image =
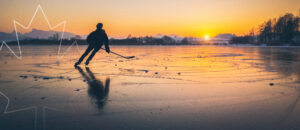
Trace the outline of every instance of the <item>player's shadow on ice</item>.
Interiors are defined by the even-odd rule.
[[[105,105],[108,97],[109,91],[110,82],[110,78],[106,78],[105,83],[104,85],[101,80],[97,79],[92,72],[88,67],[85,67],[86,71],[85,73],[82,69],[82,68],[78,66],[79,67],[75,67],[80,73],[85,80],[89,87],[87,92],[90,98],[91,98],[92,104],[95,104],[98,109],[101,110]]]

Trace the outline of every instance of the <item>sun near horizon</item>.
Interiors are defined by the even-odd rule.
[[[210,39],[210,35],[209,34],[205,34],[204,36],[204,40],[207,41],[211,40]]]
[[[210,1],[206,0],[166,0],[162,1],[156,0],[151,1],[141,0],[133,0],[125,1],[121,0],[109,1],[105,1],[91,0],[87,2],[78,0],[63,0],[24,1],[20,0],[12,2],[9,0],[2,0],[0,7],[0,12],[4,12],[0,16],[0,32],[12,32],[14,29],[12,20],[16,20],[25,25],[28,24],[38,4],[40,4],[43,8],[50,22],[56,24],[64,20],[67,20],[66,31],[80,35],[85,35],[94,30],[96,22],[104,22],[104,28],[109,35],[113,37],[126,37],[129,35],[137,37],[140,36],[154,36],[158,34],[170,35],[173,34],[180,36],[195,37],[200,37],[209,33],[210,38],[223,33],[229,33],[239,35],[245,35],[253,28],[257,29],[260,24],[269,19],[283,15],[289,12],[298,15],[300,2],[299,0],[243,0],[239,1],[231,0],[214,0]],[[39,12],[32,25],[32,28],[44,30],[49,30],[47,23],[43,22],[43,18]],[[208,40],[207,36],[203,38]]]

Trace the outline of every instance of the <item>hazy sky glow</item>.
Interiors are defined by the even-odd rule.
[[[251,28],[256,27],[267,19],[279,16],[289,12],[297,14],[300,8],[300,0],[1,0],[0,9],[0,31],[7,32],[13,31],[13,21],[14,19],[25,25],[28,24],[38,4],[41,4],[50,22],[54,25],[64,20],[67,21],[66,31],[82,35],[86,34],[95,29],[96,22],[100,21],[104,23],[104,28],[110,36],[119,37],[123,37],[129,34],[136,36],[155,35],[159,33],[164,34],[176,34],[182,36],[187,36],[202,37],[206,35],[213,36],[220,33],[234,33],[238,35],[247,34]],[[49,29],[40,12],[33,23],[32,28],[36,28],[45,30]],[[31,30],[21,30],[22,33]],[[60,31],[59,27],[57,30]]]

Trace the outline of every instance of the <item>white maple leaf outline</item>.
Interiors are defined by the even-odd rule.
[[[67,49],[62,55],[63,56],[60,56],[61,50],[61,46],[65,30],[66,24],[66,20],[65,20],[54,26],[52,26],[48,19],[48,18],[43,9],[41,5],[39,4],[36,9],[28,25],[26,26],[22,25],[22,24],[15,20],[13,20],[14,26],[14,28],[16,36],[19,52],[19,56],[13,51],[5,41],[2,41],[2,43],[0,47],[0,51],[2,50],[4,45],[8,48],[11,53],[18,59],[22,59],[22,53],[20,44],[19,37],[16,24],[17,25],[18,25],[24,29],[28,29],[32,26],[31,25],[39,10],[41,11],[43,16],[47,23],[50,30],[53,30],[62,25],[63,25],[63,27],[61,35],[59,42],[59,46],[57,54],[57,57],[58,59],[63,58],[63,57],[70,49],[71,48],[75,45],[77,46],[77,50],[80,52],[81,52],[78,46],[77,41],[74,41]]]
[[[18,25],[22,27],[24,29],[29,29],[38,11],[40,10],[50,29],[53,30],[62,25],[63,25],[63,28],[59,42],[59,46],[57,54],[57,58],[59,59],[63,57],[75,44],[76,46],[78,51],[81,52],[79,48],[76,40],[72,43],[62,55],[60,58],[60,56],[61,46],[66,25],[66,21],[65,20],[54,26],[51,25],[41,5],[39,4],[36,9],[28,25],[26,26],[22,25],[22,24],[15,20],[13,20],[16,37],[18,45],[19,52],[19,56],[13,51],[5,41],[2,41],[0,48],[0,52],[2,50],[4,45],[8,48],[11,53],[18,59],[21,60],[22,58],[22,54],[17,27],[16,25]],[[10,105],[10,101],[9,97],[4,94],[4,93],[0,91],[0,95],[2,95],[7,101],[7,105],[6,105],[3,113],[6,114],[13,113],[17,112],[30,110],[34,110],[35,113],[34,128],[37,129],[37,111],[38,107],[36,106],[28,107],[9,111],[8,108]],[[47,107],[48,106],[43,106],[42,110],[43,112],[43,127],[45,127],[46,112],[47,108],[49,110],[62,111],[55,108]]]
[[[34,129],[37,129],[38,107],[36,106],[29,107],[18,109],[12,110],[8,110],[8,108],[10,105],[10,101],[9,97],[4,94],[4,93],[0,91],[0,95],[1,95],[7,100],[7,104],[6,105],[3,113],[6,114],[8,114],[18,112],[32,110],[34,110]],[[43,106],[42,109],[42,119],[43,117],[42,121],[43,129],[45,129],[46,125],[46,110],[51,110],[61,112],[69,113],[69,112],[61,110],[56,108],[45,106]],[[77,94],[73,95],[69,100],[73,99],[73,97],[79,95]],[[71,108],[73,108],[72,102],[70,102]]]
[[[63,25],[63,27],[61,35],[59,42],[59,46],[57,54],[57,58],[59,59],[63,57],[75,44],[79,53],[81,51],[78,46],[78,44],[76,40],[70,45],[62,55],[63,56],[60,56],[61,50],[61,46],[65,30],[66,25],[66,21],[65,20],[54,26],[52,26],[48,19],[48,18],[41,5],[39,4],[36,9],[28,25],[26,26],[22,24],[15,20],[13,20],[15,33],[17,41],[19,53],[19,56],[17,55],[15,51],[12,50],[8,44],[4,41],[3,40],[0,47],[0,51],[2,50],[4,45],[8,48],[11,53],[18,59],[21,60],[22,58],[22,53],[17,26],[15,25],[18,25],[24,29],[28,29],[30,28],[32,23],[38,12],[40,10],[50,29],[51,30],[53,30],[62,25]],[[0,95],[2,95],[7,101],[7,105],[6,103],[5,109],[3,113],[6,114],[18,112],[23,111],[34,110],[35,114],[35,118],[34,122],[35,126],[35,129],[37,129],[37,118],[38,112],[37,114],[38,107],[36,106],[29,107],[18,109],[12,110],[8,110],[8,109],[10,105],[10,101],[9,97],[4,94],[4,93],[0,91]],[[49,107],[47,106],[43,106],[42,111],[43,109],[43,127],[45,127],[46,114],[46,110],[50,110],[61,111],[61,110],[54,108]],[[78,95],[76,94],[74,95],[73,95],[71,99],[76,96]],[[73,106],[71,101],[71,104],[69,105]]]
[[[35,128],[36,130],[37,116],[37,107],[36,106],[23,108],[22,109],[18,109],[9,111],[8,108],[10,104],[10,99],[5,94],[0,91],[0,95],[2,95],[7,101],[7,106],[6,104],[5,109],[3,113],[6,114],[18,112],[23,111],[30,110],[34,110],[35,112],[35,121],[34,119]]]

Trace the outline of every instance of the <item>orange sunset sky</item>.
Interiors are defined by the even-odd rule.
[[[125,37],[130,34],[133,36],[140,36],[162,34],[175,34],[181,36],[185,36],[202,37],[206,35],[214,36],[220,33],[233,33],[239,35],[247,34],[251,28],[256,27],[260,24],[269,19],[283,15],[288,12],[299,15],[300,4],[300,0],[1,0],[0,9],[0,32],[9,32],[13,31],[13,20],[16,20],[25,25],[28,24],[36,8],[40,4],[44,10],[50,22],[54,25],[64,20],[67,20],[66,31],[81,35],[85,35],[94,30],[97,22],[100,21],[104,23],[104,28],[109,35],[113,37]],[[31,29],[36,28],[44,30],[50,30],[47,24],[39,11],[36,18],[33,22]],[[19,30],[22,32],[27,32],[31,30]],[[57,28],[56,31],[61,31],[61,28]]]

